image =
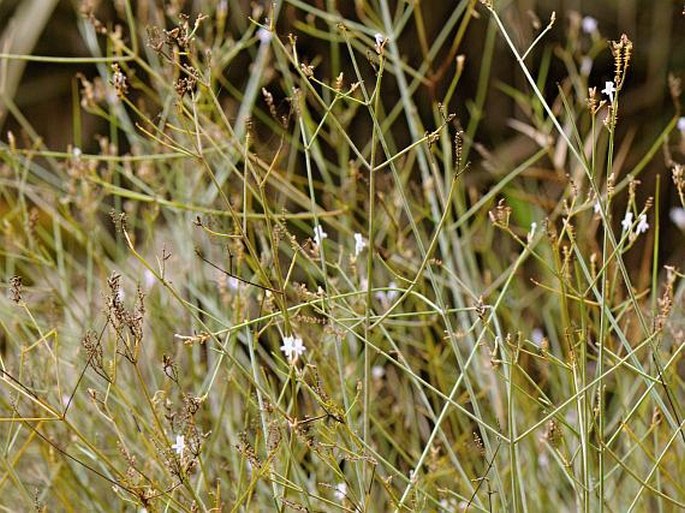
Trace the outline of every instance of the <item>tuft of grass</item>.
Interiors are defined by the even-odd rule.
[[[197,12],[171,1],[163,8],[128,1],[79,6],[74,30],[89,56],[46,55],[27,47],[0,54],[0,65],[32,62],[59,65],[73,71],[71,118],[60,125],[71,143],[54,148],[13,88],[1,90],[9,128],[0,145],[1,268],[6,293],[0,300],[0,507],[5,511],[471,511],[476,512],[593,511],[676,511],[685,508],[682,462],[685,458],[683,274],[663,242],[684,235],[663,213],[683,207],[685,136],[679,77],[651,67],[647,76],[671,94],[668,108],[643,127],[631,110],[633,70],[641,66],[641,38],[613,32],[573,11],[528,16],[507,2],[462,0],[447,9],[442,2],[308,2],[289,0],[243,12],[241,2],[196,2]]]

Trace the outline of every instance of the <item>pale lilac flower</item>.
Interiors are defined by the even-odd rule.
[[[633,213],[629,211],[626,211],[626,213],[623,220],[622,220],[621,224],[623,231],[627,231],[631,228],[633,221]]]
[[[239,289],[240,285],[241,282],[236,278],[232,276],[226,280],[226,284],[229,289],[233,291],[235,291]]]
[[[272,38],[272,32],[266,28],[260,27],[257,32],[256,34],[258,39],[259,40],[261,45],[268,45],[270,42]]]
[[[176,442],[170,447],[181,457],[182,457],[184,449],[185,449],[185,440],[183,435],[177,435],[176,438]]]
[[[680,117],[677,122],[677,128],[681,133],[685,134],[685,116],[681,117]]]
[[[355,257],[359,256],[359,255],[362,251],[366,245],[366,241],[362,237],[361,233],[354,233],[355,245]]]
[[[283,338],[283,344],[279,349],[283,352],[290,362],[294,362],[303,354],[306,349],[303,343],[302,338],[293,336],[287,336]]]
[[[685,209],[681,207],[672,207],[669,213],[669,216],[672,222],[681,230],[685,230]]]
[[[610,102],[613,103],[614,101],[614,95],[616,92],[616,88],[613,81],[606,81],[605,83],[605,87],[601,92],[609,97]]]
[[[337,484],[335,491],[335,497],[339,500],[343,501],[342,500],[346,498],[348,489],[347,484],[343,482]]]
[[[314,228],[314,241],[317,246],[322,244],[323,239],[324,239],[328,237],[328,235],[323,229],[320,225],[317,224]]]
[[[399,295],[398,291],[393,289],[397,288],[397,284],[393,281],[388,284],[388,291],[377,291],[374,296],[380,301],[384,308],[389,308],[390,306]]]
[[[395,290],[397,288],[397,284],[393,281],[391,281],[388,285],[388,287],[392,290],[390,290],[386,293],[386,297],[388,301],[388,302],[392,303],[399,295],[399,291]]]
[[[540,328],[536,328],[532,330],[531,335],[531,340],[536,346],[541,347],[545,337],[543,332]]]
[[[380,53],[382,46],[385,42],[386,40],[385,36],[381,33],[379,32],[374,35],[375,43],[376,50]]]
[[[371,372],[373,379],[378,380],[382,379],[385,375],[385,371],[384,367],[380,365],[377,365],[372,367]]]
[[[143,273],[143,277],[146,290],[150,290],[155,285],[156,281],[155,274],[154,276],[153,272],[146,268]]]
[[[580,71],[581,75],[586,76],[586,77],[590,75],[593,65],[593,61],[592,58],[588,56],[584,56],[581,60],[580,67]]]
[[[544,452],[541,452],[538,457],[538,464],[540,467],[547,468],[549,465],[549,459],[548,455]]]
[[[598,27],[598,21],[594,18],[590,16],[586,16],[582,18],[581,25],[582,31],[587,34],[593,34],[597,31]]]
[[[647,217],[646,214],[641,214],[639,217],[639,221],[637,227],[636,225],[635,234],[638,235],[642,233],[646,233],[649,228],[649,225],[647,221]]]

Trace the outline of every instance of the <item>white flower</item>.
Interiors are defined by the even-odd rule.
[[[342,500],[346,497],[348,489],[346,483],[342,482],[342,483],[337,484],[335,491],[335,496],[338,500]]]
[[[385,370],[383,366],[379,365],[376,365],[372,367],[371,372],[373,379],[378,380],[382,379],[383,378],[385,374]]]
[[[614,84],[613,81],[606,81],[605,83],[605,87],[601,92],[609,97],[610,102],[613,103],[614,101],[614,94],[616,93],[616,89]]]
[[[227,286],[230,290],[235,291],[239,289],[240,285],[241,282],[236,278],[232,276],[227,278],[226,283]]]
[[[530,230],[527,235],[527,242],[530,243],[535,235],[537,228],[537,223],[532,221],[531,225]]]
[[[379,51],[386,40],[385,36],[381,33],[379,32],[374,35],[376,49]]]
[[[538,465],[541,467],[545,468],[549,466],[549,459],[548,455],[544,452],[541,452],[538,457]]]
[[[303,354],[306,349],[303,343],[302,338],[293,336],[287,336],[283,338],[283,344],[279,349],[283,352],[290,362],[294,362]]]
[[[593,59],[588,56],[584,56],[581,60],[580,71],[581,75],[585,76],[585,77],[589,76],[592,70],[593,64]]]
[[[82,152],[81,148],[77,147],[74,147],[72,150],[72,154],[75,160],[78,161],[79,161],[82,155]]]
[[[621,223],[623,231],[627,231],[631,228],[633,221],[633,213],[629,211],[626,211],[624,218]]]
[[[597,200],[594,205],[593,209],[595,214],[598,215],[600,214],[601,208],[601,204],[599,200]]]
[[[324,239],[328,237],[328,235],[323,229],[320,225],[317,224],[314,228],[314,241],[318,247],[318,245],[320,245],[323,240]]]
[[[392,281],[388,284],[388,288],[392,289],[390,290],[386,293],[386,297],[388,301],[388,302],[392,303],[399,295],[399,291],[394,289],[398,288],[397,287],[397,284],[393,281]]]
[[[388,285],[388,291],[377,291],[374,296],[379,300],[386,309],[390,306],[399,295],[399,293],[396,289],[397,285],[393,280]]]
[[[362,251],[366,245],[366,241],[362,237],[361,233],[354,233],[355,245],[355,257],[359,256],[359,255]]]
[[[171,447],[178,455],[182,457],[184,449],[185,449],[185,443],[184,436],[182,435],[177,435],[176,438],[176,442]]]
[[[598,27],[598,21],[594,18],[590,16],[584,16],[581,22],[581,27],[584,33],[589,34],[593,34],[597,31]]]
[[[541,347],[545,337],[543,331],[539,328],[534,328],[531,333],[531,340],[536,346]]]
[[[677,128],[681,133],[685,134],[685,116],[681,117],[680,117],[677,122]]]
[[[143,278],[146,290],[148,290],[148,291],[155,285],[156,281],[155,274],[154,276],[153,272],[146,268],[143,273]]]
[[[273,35],[271,31],[262,27],[260,28],[259,28],[256,34],[258,39],[259,40],[261,45],[268,45],[272,39],[272,35]]]
[[[685,209],[681,207],[672,207],[669,213],[669,216],[672,222],[681,230],[685,230]]]
[[[649,225],[647,221],[647,217],[646,214],[641,214],[639,217],[639,221],[637,227],[636,225],[635,234],[638,235],[642,233],[646,233],[649,228]]]

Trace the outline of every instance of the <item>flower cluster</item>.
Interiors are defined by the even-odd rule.
[[[284,336],[283,339],[283,344],[280,349],[288,359],[291,363],[295,363],[299,357],[303,354],[307,347],[304,346],[302,338],[294,336]]]
[[[634,235],[635,236],[646,233],[649,227],[646,214],[640,214],[638,218],[638,222],[635,228]],[[621,223],[622,228],[623,232],[628,232],[632,229],[633,223],[633,213],[628,210],[625,215]]]

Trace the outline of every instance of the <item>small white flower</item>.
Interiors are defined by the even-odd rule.
[[[538,457],[538,465],[541,467],[545,468],[549,466],[549,459],[548,455],[544,452],[541,452]]]
[[[227,278],[226,283],[227,286],[230,290],[235,291],[239,289],[241,282],[236,278],[232,276]]]
[[[177,435],[176,438],[176,442],[171,447],[178,455],[182,457],[184,449],[185,449],[185,440],[183,435]]]
[[[635,230],[635,234],[638,235],[642,233],[646,233],[649,228],[649,225],[647,221],[647,217],[646,214],[641,214],[639,217],[639,221],[637,225]]]
[[[283,352],[290,362],[294,362],[303,354],[306,349],[303,343],[302,338],[293,336],[287,336],[283,338],[283,345],[279,348]]]
[[[82,155],[82,151],[81,148],[77,147],[74,147],[72,151],[72,154],[75,160],[78,161],[79,161]]]
[[[680,117],[677,122],[677,128],[681,133],[685,134],[685,116],[681,117]]]
[[[583,32],[587,34],[593,34],[597,31],[598,27],[598,21],[594,18],[590,16],[584,16],[581,22],[581,27]]]
[[[539,328],[535,328],[531,333],[531,340],[536,346],[541,347],[542,344],[544,340],[544,335],[543,331]]]
[[[395,290],[398,285],[392,280],[388,285],[388,291],[377,291],[375,294],[376,299],[378,299],[385,309],[389,308],[390,306],[399,295],[399,291]]]
[[[150,290],[154,286],[156,282],[156,278],[152,271],[146,268],[143,273],[143,277],[146,290]]]
[[[587,56],[585,56],[581,59],[580,68],[580,74],[586,77],[589,76],[592,70],[593,65],[593,61],[591,57]]]
[[[366,245],[366,241],[362,237],[361,233],[354,233],[355,245],[355,257],[359,256],[359,255],[362,251]]]
[[[347,495],[348,488],[346,483],[342,482],[342,483],[337,484],[335,491],[335,496],[337,499],[342,501]]]
[[[328,235],[323,229],[320,225],[317,224],[314,228],[314,241],[317,246],[321,245],[322,240],[328,237]]]
[[[259,40],[261,45],[267,45],[271,42],[272,36],[273,35],[271,31],[265,28],[261,27],[260,27],[257,32],[256,34],[258,39]]]
[[[397,287],[397,284],[393,281],[392,281],[388,284],[388,288],[392,289],[390,290],[386,293],[386,297],[388,301],[388,302],[392,303],[399,295],[399,291],[394,289],[398,288]]]
[[[376,49],[379,51],[386,40],[385,36],[381,33],[379,32],[374,35]]]
[[[605,83],[605,87],[601,92],[609,97],[610,102],[613,103],[614,101],[614,94],[616,93],[616,89],[613,81],[606,81]]]
[[[530,230],[527,235],[527,242],[530,243],[534,237],[537,229],[537,223],[532,221],[531,225]]]
[[[601,204],[599,200],[597,200],[594,205],[593,209],[595,214],[598,215],[600,214],[601,210]]]
[[[622,228],[624,232],[629,230],[631,228],[633,221],[633,213],[629,211],[626,211],[626,213],[621,223]]]
[[[681,207],[672,207],[669,213],[669,216],[672,222],[681,230],[685,230],[685,209]]]
[[[382,379],[383,378],[385,374],[385,370],[383,366],[379,365],[376,365],[372,367],[371,372],[373,379],[378,380]]]

